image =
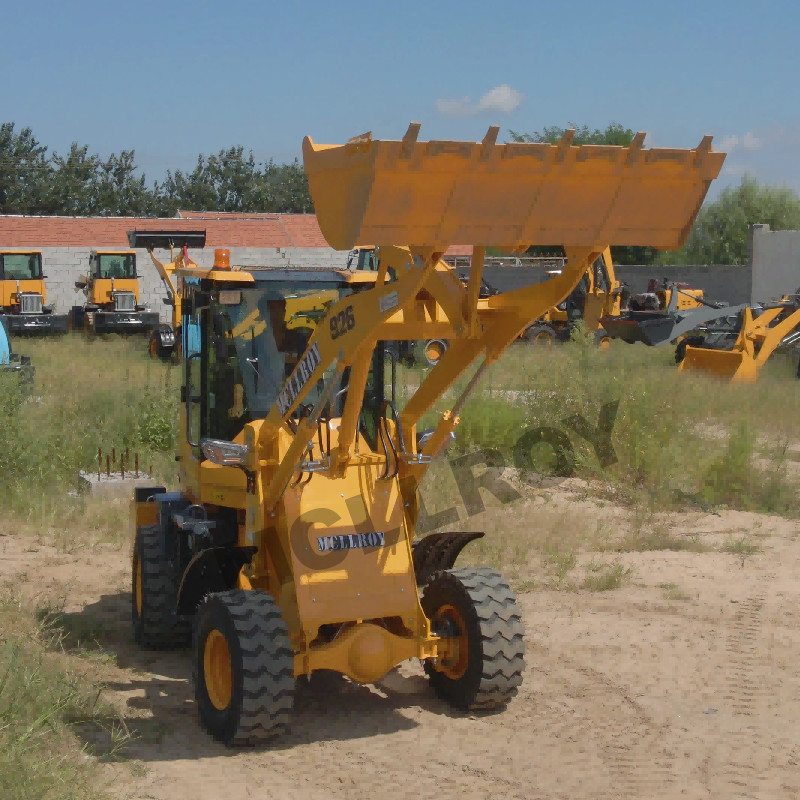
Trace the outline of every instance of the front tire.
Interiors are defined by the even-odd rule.
[[[440,697],[459,709],[492,711],[504,708],[516,694],[521,683],[524,666],[524,630],[515,597],[505,580],[496,571],[485,568],[460,568],[436,573],[425,586],[421,603],[435,633],[450,640],[446,658],[425,661],[424,667],[434,692]]]
[[[289,642],[288,630],[278,607],[270,595],[260,591],[234,590],[207,595],[196,615],[193,643],[193,671],[196,699],[201,723],[212,736],[228,745],[245,745],[263,742],[287,732],[294,699],[294,655]]]

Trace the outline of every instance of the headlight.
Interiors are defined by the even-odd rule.
[[[239,444],[224,440],[210,439],[205,438],[200,440],[200,446],[205,458],[215,464],[223,466],[244,466],[249,449],[247,445]]]

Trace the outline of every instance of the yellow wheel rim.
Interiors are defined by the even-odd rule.
[[[135,585],[134,585],[136,609],[138,615],[140,618],[142,614],[143,600],[142,577],[141,561],[137,558],[135,569]]]
[[[149,352],[150,356],[154,359],[158,357],[158,343],[155,337],[150,339],[149,346]]]
[[[214,707],[219,710],[225,710],[230,703],[232,692],[232,675],[230,651],[225,637],[218,629],[213,629],[209,634],[205,642],[204,653],[204,674],[206,691]]]
[[[533,341],[538,344],[548,345],[552,344],[552,336],[548,332],[540,331],[533,337]]]
[[[452,636],[443,637],[440,644],[439,670],[452,680],[459,680],[467,670],[469,656],[468,639],[466,628],[462,614],[454,605],[444,605],[438,610],[436,617],[447,621],[456,633]]]
[[[602,337],[598,342],[598,347],[602,349],[608,349],[610,346],[610,337]]]

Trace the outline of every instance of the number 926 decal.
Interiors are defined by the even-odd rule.
[[[343,310],[332,316],[330,320],[330,328],[331,338],[335,339],[351,330],[355,327],[355,322],[353,306],[349,305]]]

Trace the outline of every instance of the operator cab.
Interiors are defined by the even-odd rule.
[[[287,379],[303,357],[316,326],[325,320],[329,307],[351,293],[374,286],[374,280],[355,280],[345,273],[326,270],[310,270],[248,269],[255,283],[213,281],[200,278],[184,279],[182,320],[187,437],[199,458],[199,441],[206,438],[233,441],[246,423],[265,418],[276,403]],[[381,343],[375,349],[363,405],[362,432],[374,445],[375,418],[383,402],[384,358]],[[322,417],[329,419],[340,417],[346,396],[349,367]],[[293,416],[296,420],[318,401],[323,380],[306,397]],[[328,324],[350,324],[347,319],[340,321],[334,318]]]
[[[42,259],[41,252],[9,253],[0,253],[0,280],[39,280],[43,279],[42,270]]]
[[[100,279],[137,279],[136,268],[136,254],[132,252],[113,252],[93,251],[90,255],[90,266],[92,277]]]

